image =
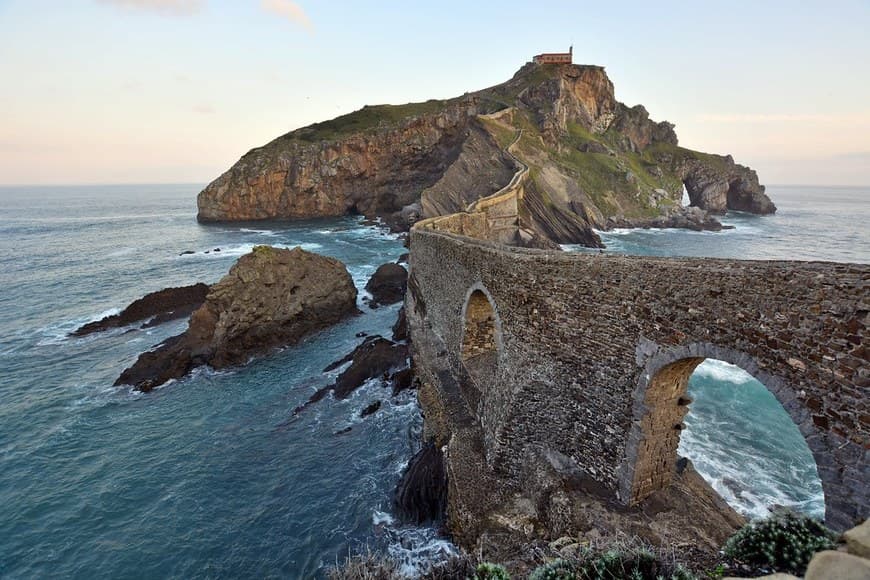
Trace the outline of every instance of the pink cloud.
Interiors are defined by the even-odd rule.
[[[313,32],[313,25],[302,7],[297,3],[291,0],[261,0],[261,8],[266,11],[281,17],[285,18],[294,23],[302,26],[310,32]]]

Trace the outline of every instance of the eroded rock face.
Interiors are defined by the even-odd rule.
[[[473,100],[465,100],[436,113],[412,117],[395,126],[334,139],[310,142],[296,132],[290,133],[262,147],[251,150],[226,172],[206,187],[197,197],[199,221],[229,221],[339,216],[355,212],[370,217],[386,217],[419,200],[421,191],[437,182],[459,153],[469,121],[477,111]]]
[[[684,183],[692,205],[715,214],[722,214],[729,210],[741,211],[758,214],[775,214],[776,207],[766,194],[764,185],[760,185],[757,173],[750,168],[736,163],[730,155],[724,156],[700,153],[680,148],[675,148],[657,154],[660,164],[677,175]]]
[[[143,327],[148,327],[172,320],[188,316],[203,304],[210,287],[202,282],[189,286],[168,288],[147,294],[143,297],[133,302],[118,314],[105,317],[98,321],[87,323],[73,332],[72,336],[84,336],[92,333],[130,325],[137,322],[145,321]]]
[[[307,252],[298,247],[290,250],[259,246],[250,253],[240,258],[225,277],[212,286],[204,304],[191,315],[188,331],[166,341],[155,349],[140,356],[134,365],[123,372],[115,384],[129,384],[145,392],[171,379],[182,377],[196,366],[205,365],[220,368],[246,363],[251,356],[264,354],[277,347],[295,343],[304,335],[331,325],[356,312],[356,289],[344,265],[337,260]]]
[[[394,510],[403,521],[409,521],[417,524],[443,520],[447,506],[447,474],[441,449],[428,442],[410,461],[398,484],[394,493]]]

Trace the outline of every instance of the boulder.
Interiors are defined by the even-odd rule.
[[[92,333],[130,325],[137,322],[147,321],[143,327],[149,327],[172,320],[186,317],[203,304],[210,287],[202,282],[193,285],[180,287],[172,287],[150,293],[128,305],[123,311],[118,314],[105,317],[98,321],[87,323],[70,334],[74,336],[84,336]]]
[[[860,557],[870,559],[870,518],[861,524],[845,532],[843,535],[849,553]]]
[[[253,356],[264,354],[275,348],[295,343],[305,335],[333,324],[356,312],[356,288],[344,265],[337,260],[307,252],[298,247],[290,250],[257,245],[252,252],[240,258],[225,277],[211,287],[204,304],[192,314],[187,331],[166,341],[155,349],[140,356],[134,365],[124,371],[114,384],[129,384],[142,391],[148,391],[172,378],[180,378],[197,366],[204,365],[220,368],[243,364]]]
[[[365,288],[372,296],[371,304],[376,306],[393,304],[403,300],[407,284],[407,270],[398,264],[392,263],[388,263],[380,266],[365,286]]]
[[[808,580],[865,580],[870,579],[870,560],[846,553],[829,550],[816,553],[808,565],[804,578]]]

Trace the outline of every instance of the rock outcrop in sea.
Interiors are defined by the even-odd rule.
[[[219,369],[246,363],[252,356],[264,354],[276,348],[294,343],[307,334],[331,325],[357,312],[356,303],[357,292],[350,275],[343,264],[337,260],[295,248],[291,250],[258,245],[252,252],[241,257],[225,277],[211,287],[203,305],[192,314],[188,329],[182,334],[170,338],[153,350],[142,354],[133,366],[125,370],[117,380],[116,385],[132,385],[139,390],[148,391],[170,380],[184,376],[197,366],[206,365]]]
[[[379,267],[367,283],[365,288],[372,296],[370,303],[373,306],[377,306],[394,304],[403,300],[407,285],[407,270],[403,267],[395,263],[386,263]]]
[[[76,336],[85,336],[92,333],[125,326],[144,321],[143,328],[151,327],[168,321],[186,317],[202,305],[210,288],[202,282],[188,286],[168,288],[147,294],[141,298],[133,302],[118,314],[105,317],[100,320],[88,323],[78,328],[71,335]]]
[[[530,169],[519,215],[532,234],[552,242],[601,245],[592,228],[606,229],[614,218],[626,223],[640,219],[656,227],[656,218],[675,214],[685,186],[693,206],[715,215],[730,209],[762,214],[776,211],[754,171],[726,157],[680,148],[672,123],[652,121],[643,105],[629,107],[616,100],[613,85],[602,67],[585,65],[540,65],[528,63],[505,83],[455,98],[402,105],[367,106],[357,112],[295,130],[249,152],[198,195],[199,221],[223,221],[304,218],[353,214],[383,218],[397,229],[407,229],[415,220],[464,211],[470,204],[501,189],[513,179],[519,161]],[[715,219],[706,215],[687,222],[689,228]],[[669,227],[683,223],[680,219],[668,221]]]

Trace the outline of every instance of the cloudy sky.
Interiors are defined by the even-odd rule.
[[[575,62],[604,65],[615,84],[618,99],[630,105],[644,103],[654,119],[675,122],[682,145],[704,151],[733,154],[736,160],[757,168],[763,183],[869,185],[870,173],[870,0],[689,2],[685,1],[592,2],[572,1],[429,2],[309,0],[0,0],[0,184],[209,182],[247,151],[289,130],[373,104],[444,98],[503,82],[536,52],[564,50],[573,41]]]

